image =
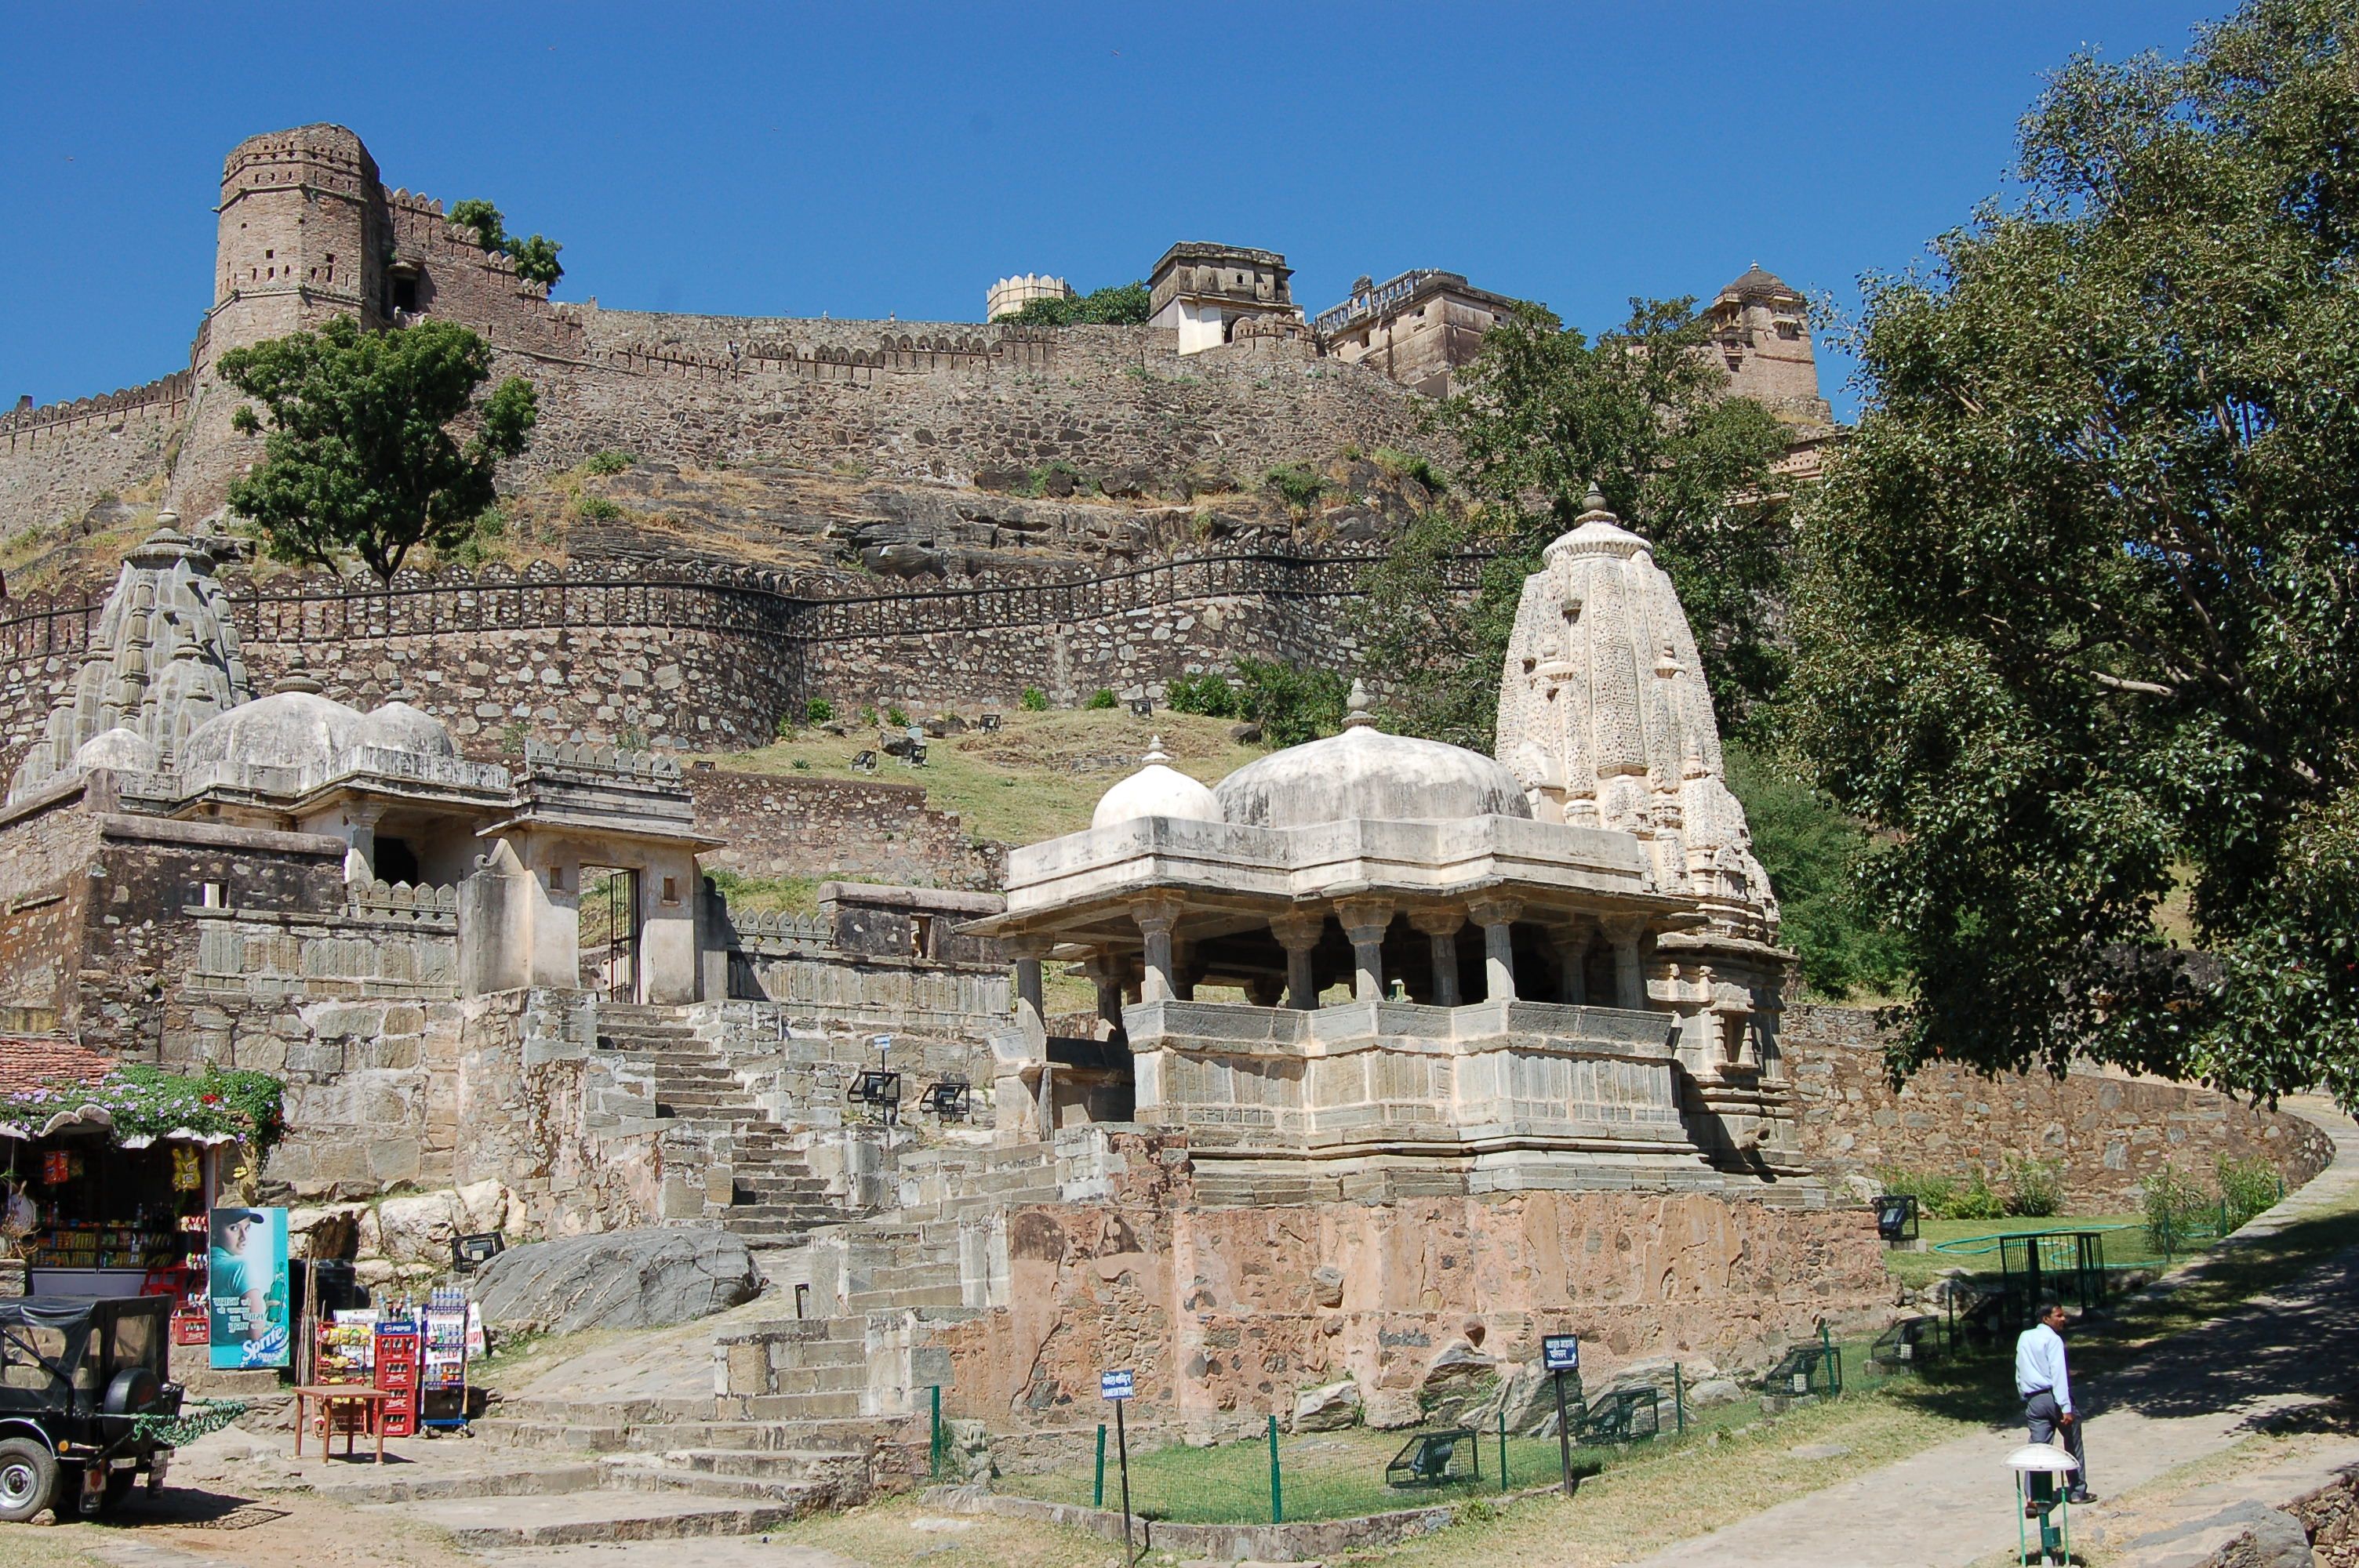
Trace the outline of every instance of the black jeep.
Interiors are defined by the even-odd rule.
[[[38,1297],[0,1301],[0,1520],[26,1521],[45,1508],[92,1513],[123,1498],[142,1472],[160,1487],[172,1447],[161,1430],[179,1415],[183,1390],[168,1379],[169,1297],[101,1298]]]

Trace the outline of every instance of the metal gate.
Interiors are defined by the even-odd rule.
[[[631,1002],[638,1000],[638,874],[630,869],[585,866],[580,871],[579,921],[580,979],[581,986],[610,1001]]]

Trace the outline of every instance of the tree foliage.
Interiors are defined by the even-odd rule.
[[[564,270],[556,257],[563,246],[537,233],[524,239],[508,234],[504,227],[504,216],[493,203],[476,198],[454,203],[446,215],[451,225],[471,230],[480,249],[506,254],[515,264],[519,276],[552,287],[561,277]]]
[[[1142,280],[1124,285],[1106,287],[1080,297],[1032,299],[1015,311],[1003,315],[996,319],[1027,325],[1144,325],[1150,313],[1150,291]]]
[[[1756,403],[1724,396],[1725,376],[1705,355],[1705,329],[1691,299],[1636,301],[1625,324],[1593,340],[1530,304],[1487,331],[1481,352],[1465,371],[1465,390],[1442,403],[1436,418],[1462,453],[1458,488],[1473,503],[1464,513],[1425,518],[1368,581],[1371,668],[1384,682],[1404,727],[1454,742],[1488,749],[1503,658],[1520,589],[1546,544],[1573,526],[1593,481],[1625,524],[1650,539],[1697,629],[1707,677],[1724,709],[1772,690],[1782,670],[1766,619],[1785,571],[1786,508],[1761,499],[1788,438],[1775,417]],[[1496,553],[1470,611],[1444,585],[1450,558],[1479,549]]]
[[[221,378],[262,404],[269,415],[264,461],[228,489],[230,506],[259,525],[270,554],[282,560],[333,567],[339,552],[355,552],[379,579],[387,581],[419,544],[447,549],[470,537],[480,516],[494,504],[495,464],[524,450],[538,413],[534,388],[522,378],[508,378],[478,402],[475,395],[491,372],[492,350],[477,333],[437,319],[393,331],[364,332],[351,317],[338,317],[320,328],[226,352],[216,365]],[[263,427],[253,406],[240,406],[232,422],[248,435]]]
[[[1840,1000],[1858,995],[1890,996],[1900,990],[1907,975],[1906,953],[1893,933],[1878,924],[1860,894],[1854,873],[1870,848],[1869,835],[1776,762],[1739,743],[1724,748],[1728,785],[1745,808],[1756,854],[1768,874],[1781,908],[1781,944],[1797,953],[1800,980],[1811,993]]]
[[[2178,58],[2076,59],[2054,77],[2021,129],[2022,200],[1940,238],[1919,275],[1873,279],[1856,340],[1869,405],[1805,527],[1810,556],[1797,598],[1793,736],[1822,787],[1849,810],[1897,831],[1866,862],[1865,888],[1915,955],[1915,996],[1893,1063],[1902,1072],[1937,1054],[1986,1067],[2063,1066],[2072,1052],[2261,1096],[2319,1081],[2359,1106],[2359,9],[2348,0],[2254,0]],[[2189,886],[2197,951],[2178,950],[2157,925],[2158,907],[2178,882]]]

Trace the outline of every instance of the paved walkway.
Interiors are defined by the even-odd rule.
[[[2103,1499],[2230,1446],[2271,1411],[2347,1393],[2359,1363],[2359,1249],[2344,1253],[2273,1297],[2257,1300],[2229,1316],[2158,1344],[2136,1362],[2081,1396],[2096,1406],[2086,1433],[2092,1483],[2102,1501],[2081,1518],[2104,1520]],[[2017,1538],[2013,1483],[2003,1456],[2024,1440],[2019,1423],[1951,1442],[1652,1555],[1636,1568],[1960,1568],[2014,1547]],[[2359,1127],[2322,1100],[2283,1102],[2326,1130],[2337,1144],[2333,1162],[2310,1183],[2230,1238],[2231,1247],[2249,1247],[2330,1209],[2347,1206],[2359,1188]]]

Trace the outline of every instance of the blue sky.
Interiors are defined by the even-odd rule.
[[[1208,239],[1284,251],[1308,310],[1340,299],[1355,276],[1440,265],[1496,291],[1544,299],[1578,326],[1610,325],[1631,295],[1708,294],[1754,261],[1847,306],[1862,272],[1901,268],[2004,181],[2015,124],[2046,71],[2084,45],[2112,55],[2184,46],[2190,25],[2226,7],[2169,0],[1490,5],[36,5],[18,0],[0,55],[0,397],[46,402],[132,384],[180,367],[209,289],[221,158],[246,135],[321,119],[348,124],[368,143],[389,185],[499,204],[516,232],[542,232],[566,244],[558,297],[652,310],[975,320],[993,277],[1052,271],[1085,288],[1139,277],[1172,240]],[[1848,413],[1847,365],[1821,363],[1827,393]]]

